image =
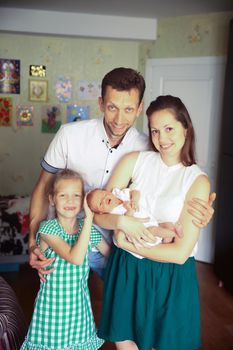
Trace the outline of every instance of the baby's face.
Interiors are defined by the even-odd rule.
[[[100,213],[110,213],[114,208],[120,204],[121,204],[121,200],[120,200],[114,195],[110,192],[105,190],[96,190],[94,194],[92,200],[91,206],[93,211]]]

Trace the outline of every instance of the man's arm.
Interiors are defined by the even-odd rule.
[[[188,211],[193,217],[193,221],[194,225],[200,228],[206,227],[208,225],[214,214],[214,209],[212,206],[216,198],[216,193],[214,192],[210,193],[208,202],[200,199],[198,198],[191,198],[193,199],[188,202],[189,208],[188,206]]]
[[[32,194],[30,206],[30,214],[29,231],[30,229],[29,238],[29,262],[32,267],[37,269],[40,271],[45,267],[51,264],[52,259],[46,259],[40,250],[36,245],[36,232],[38,231],[39,225],[41,221],[47,218],[49,204],[48,195],[49,189],[53,180],[54,174],[46,172],[47,171],[42,170],[40,176]],[[41,276],[39,271],[39,275]]]

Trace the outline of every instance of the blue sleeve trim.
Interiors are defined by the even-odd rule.
[[[56,173],[60,170],[64,170],[59,168],[54,167],[49,164],[43,159],[42,160],[40,164],[43,169],[48,172],[51,173],[55,174]]]

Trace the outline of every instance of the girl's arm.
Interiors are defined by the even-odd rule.
[[[50,235],[41,234],[41,240],[54,250],[60,257],[69,262],[76,265],[82,265],[83,262],[86,255],[90,238],[91,229],[93,220],[93,214],[89,208],[86,201],[86,196],[84,202],[84,208],[86,216],[84,220],[84,224],[80,235],[77,241],[73,247],[68,244],[59,237]]]
[[[153,236],[147,228],[142,224],[148,221],[148,219],[142,219],[131,217],[126,215],[106,214],[95,214],[94,220],[97,225],[106,229],[117,230],[122,230],[126,235],[126,236],[130,237],[131,241],[136,243],[137,245],[142,243],[141,237],[144,241],[153,243]],[[106,187],[107,190],[112,191],[116,187],[121,189],[128,187],[131,180],[135,164],[138,158],[139,152],[131,152],[123,157],[118,164],[113,173]]]
[[[187,260],[191,253],[198,239],[200,229],[194,225],[192,215],[187,211],[188,205],[188,201],[193,197],[197,197],[205,201],[209,201],[208,200],[210,189],[210,184],[208,179],[205,175],[200,175],[195,181],[188,192],[185,201],[179,220],[183,228],[183,235],[184,235],[182,239],[176,237],[173,243],[163,244],[148,248],[142,247],[135,249],[134,245],[127,241],[124,236],[121,232],[117,232],[116,236],[118,247],[132,251],[152,260],[163,262],[170,262],[179,264],[183,264]]]

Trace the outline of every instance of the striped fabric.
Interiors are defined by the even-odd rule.
[[[7,282],[0,276],[0,350],[18,350],[23,342],[27,331],[27,326],[25,318],[16,296],[14,292]]]

